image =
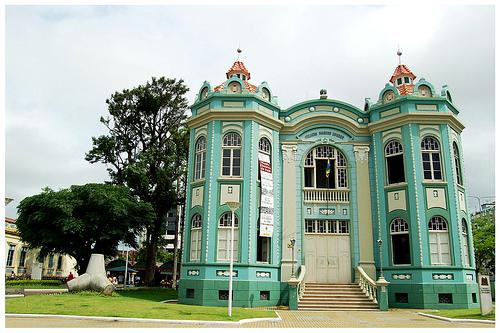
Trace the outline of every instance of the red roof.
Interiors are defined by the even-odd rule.
[[[398,90],[400,94],[400,95],[404,95],[411,94],[414,92],[414,85],[404,84],[397,87],[396,87]]]
[[[12,223],[16,223],[16,219],[8,217],[5,217],[5,222]]]
[[[398,65],[395,70],[389,81],[392,83],[394,83],[396,77],[400,76],[405,74],[410,76],[412,79],[412,80],[416,78],[416,77],[406,65]]]
[[[246,78],[249,79],[250,79],[250,73],[246,68],[243,62],[239,61],[236,61],[228,71],[226,74],[228,79],[232,76],[232,74],[242,73],[245,74]]]

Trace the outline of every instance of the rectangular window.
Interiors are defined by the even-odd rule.
[[[257,262],[270,263],[270,248],[271,238],[269,237],[261,237],[257,234]],[[259,230],[257,230],[257,233],[259,233]]]
[[[198,261],[200,260],[201,250],[201,229],[192,229],[191,232],[190,256],[190,260],[194,261]]]
[[[397,85],[401,85],[402,83],[402,78],[398,78],[397,81]]]
[[[62,260],[63,258],[61,254],[58,258],[57,265],[57,270],[61,270],[62,268]]]
[[[477,294],[476,293],[472,293],[472,303],[477,303]]]
[[[388,183],[391,184],[400,183],[405,181],[404,169],[403,154],[398,155],[388,156],[387,161]]]
[[[228,300],[229,298],[229,291],[227,290],[219,290],[218,292],[219,296],[219,300]],[[233,292],[233,298],[231,299],[234,299],[234,294]]]
[[[404,77],[404,81],[406,84],[410,83],[409,77]]]
[[[260,291],[260,300],[269,300],[270,298],[270,291]]]
[[[315,221],[313,220],[306,220],[305,223],[305,232],[308,233],[314,233],[315,231]]]
[[[408,233],[395,234],[391,235],[392,241],[393,263],[394,265],[398,265],[411,264],[410,251],[410,242]]]
[[[349,220],[331,220],[317,219],[319,220],[305,219],[305,233],[310,233],[333,234],[345,234],[343,235],[349,234]]]
[[[314,172],[314,168],[304,168],[304,177],[305,175],[304,183],[305,187],[314,187],[314,181],[313,183],[314,178],[313,176]]]
[[[20,255],[19,263],[19,267],[25,267],[26,257],[28,249],[27,247],[22,247],[22,249]]]
[[[54,264],[54,256],[52,253],[50,256],[49,254],[49,258],[48,267],[51,268],[52,268]]]
[[[395,297],[396,303],[408,303],[408,293],[395,293]]]
[[[231,162],[231,149],[223,149],[223,158],[222,171],[222,175],[229,176],[231,175],[230,170],[231,172],[231,166],[230,168]]]
[[[15,245],[11,244],[10,243],[7,258],[6,266],[12,267],[15,251]]]
[[[194,298],[194,289],[187,288],[186,291],[186,298]]]
[[[218,254],[217,261],[230,261],[230,246],[231,228],[223,228],[219,227],[218,236]],[[239,233],[239,229],[234,227],[233,261],[238,261]]]
[[[241,151],[238,149],[233,149],[233,176],[240,176],[240,165]]]
[[[326,177],[327,160],[317,159],[316,162],[316,188],[325,188],[334,189],[335,187],[335,177],[333,165],[334,165],[334,161],[330,160],[331,165],[329,177]]]
[[[439,296],[438,297],[439,303],[448,304],[453,304],[453,298],[451,293],[441,293],[437,295]]]

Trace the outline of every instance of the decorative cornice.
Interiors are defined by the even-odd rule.
[[[449,124],[457,133],[461,133],[464,128],[464,126],[453,114],[436,112],[423,112],[419,111],[418,113],[407,113],[399,114],[382,119],[369,124],[368,127],[370,133],[378,132],[398,126],[415,123],[418,124]]]
[[[260,111],[251,109],[239,110],[229,110],[211,109],[211,110],[200,115],[195,116],[190,118],[187,122],[187,126],[190,128],[195,128],[214,120],[229,120],[233,121],[238,120],[242,121],[247,120],[252,120],[257,121],[262,124],[270,128],[279,131],[283,127],[284,123],[278,119],[272,117]]]
[[[313,125],[322,124],[326,123],[330,125],[335,124],[343,127],[350,131],[351,133],[359,135],[369,135],[368,127],[365,125],[361,126],[355,121],[351,119],[346,116],[335,113],[318,113],[320,112],[311,114],[307,117],[302,118],[297,120],[293,120],[289,123],[284,125],[284,126],[280,133],[285,134],[294,134],[307,127]]]

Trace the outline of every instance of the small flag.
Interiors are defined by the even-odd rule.
[[[328,159],[326,169],[326,178],[329,178],[330,170],[331,166],[330,163],[330,159]]]

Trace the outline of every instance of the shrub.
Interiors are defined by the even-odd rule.
[[[51,286],[60,286],[63,282],[59,280],[6,280],[6,287],[21,287],[27,285],[32,285]]]

